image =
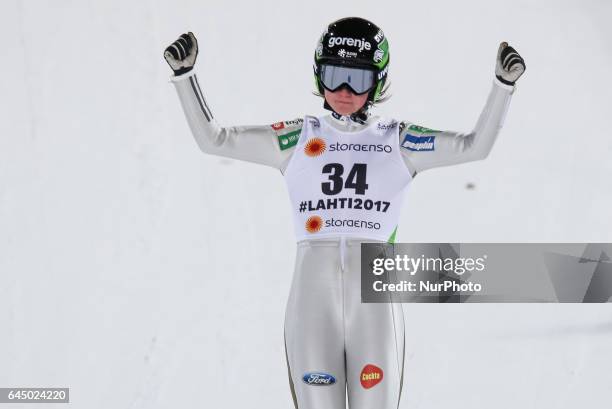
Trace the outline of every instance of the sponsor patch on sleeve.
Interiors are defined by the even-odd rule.
[[[284,126],[284,122],[278,122],[271,125],[272,129],[276,131],[284,129],[285,125]]]
[[[278,136],[278,140],[280,149],[283,150],[290,148],[296,145],[298,141],[301,132],[301,128]]]
[[[409,134],[407,133],[402,143],[402,147],[409,150],[414,151],[434,151],[435,147],[434,145],[435,141],[435,136],[420,136]]]
[[[302,126],[304,121],[303,120],[302,118],[298,118],[293,120],[288,121],[284,121],[284,125],[288,127],[294,126],[298,126],[300,127]]]
[[[297,119],[275,123],[271,125],[278,139],[279,147],[282,151],[290,148],[296,145],[298,141],[303,123],[303,118],[297,118]]]
[[[438,133],[442,131],[432,129],[417,125],[409,125],[408,130],[421,135],[426,134]]]

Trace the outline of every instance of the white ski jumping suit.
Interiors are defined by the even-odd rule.
[[[222,127],[216,122],[199,86],[196,75],[192,72],[172,78],[191,130],[202,152],[266,165],[279,169],[286,179],[294,215],[294,225],[298,242],[295,269],[285,317],[285,342],[290,385],[296,409],[345,409],[346,392],[351,409],[389,409],[398,407],[401,393],[404,357],[404,318],[400,303],[361,303],[360,243],[393,241],[405,191],[413,177],[424,170],[482,159],[488,155],[502,126],[514,88],[495,80],[484,108],[473,131],[466,133],[432,130],[409,122],[372,116],[362,123],[335,114],[318,117],[306,117],[263,126],[244,126]]]

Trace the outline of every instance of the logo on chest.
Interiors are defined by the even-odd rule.
[[[321,138],[317,137],[313,137],[307,141],[304,147],[304,152],[307,156],[314,157],[319,156],[324,153],[327,147],[325,140]]]
[[[387,131],[392,129],[396,128],[398,124],[396,121],[391,121],[393,122],[385,123],[378,123],[377,128],[377,130]]]
[[[337,141],[329,144],[322,138],[318,137],[312,137],[304,144],[304,153],[310,157],[316,157],[322,155],[325,151],[334,152],[367,152],[388,154],[393,152],[392,146],[388,144],[358,143],[342,143]]]

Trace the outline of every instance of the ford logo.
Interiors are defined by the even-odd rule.
[[[335,377],[329,374],[318,372],[311,372],[304,374],[303,379],[304,382],[309,385],[333,385],[336,381]]]

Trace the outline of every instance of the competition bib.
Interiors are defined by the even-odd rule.
[[[322,118],[306,116],[299,139],[284,174],[287,184],[294,217],[294,224],[297,240],[327,237],[350,236],[385,241],[389,241],[397,226],[404,195],[411,178],[410,173],[403,161],[399,149],[398,121],[381,119],[356,132],[344,132],[335,129]]]

